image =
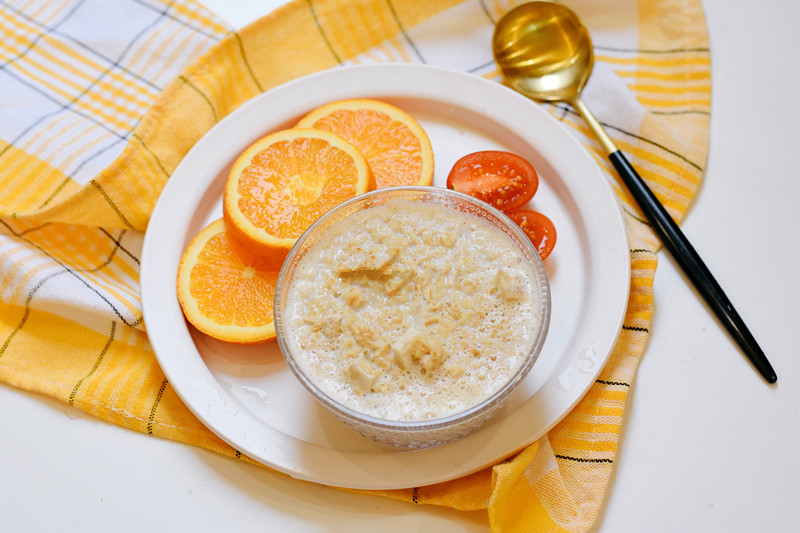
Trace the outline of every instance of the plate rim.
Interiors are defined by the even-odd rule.
[[[532,443],[565,417],[585,395],[609,358],[621,331],[630,292],[630,258],[626,229],[616,194],[586,149],[562,124],[536,104],[501,84],[461,71],[427,65],[405,64],[378,64],[336,67],[301,77],[276,87],[244,103],[209,130],[183,158],[164,187],[153,211],[143,243],[140,271],[140,290],[145,327],[158,363],[178,396],[202,423],[223,440],[255,460],[298,479],[356,489],[389,489],[406,488],[451,480],[478,470]],[[323,103],[343,97],[426,98],[463,106],[489,116],[529,142],[530,135],[522,133],[515,121],[547,126],[549,138],[535,145],[563,144],[576,151],[576,158],[568,163],[594,175],[588,186],[594,188],[593,204],[604,199],[613,209],[602,212],[606,222],[616,226],[614,241],[590,242],[587,257],[600,263],[598,267],[613,274],[615,285],[625,280],[624,296],[616,293],[614,311],[603,318],[609,325],[602,339],[591,343],[575,356],[578,362],[565,366],[563,358],[554,372],[537,392],[506,418],[522,418],[541,403],[550,409],[555,405],[558,413],[539,426],[536,434],[500,455],[487,450],[494,441],[490,438],[476,438],[480,432],[441,447],[411,452],[388,450],[386,456],[401,455],[404,462],[415,465],[406,472],[433,472],[425,480],[402,475],[387,480],[380,472],[350,469],[357,479],[332,479],[327,473],[329,460],[350,461],[368,460],[369,467],[380,466],[357,452],[345,452],[302,441],[300,447],[312,454],[303,456],[307,463],[298,460],[296,452],[282,448],[279,436],[263,431],[247,436],[231,430],[231,420],[236,419],[263,426],[263,422],[238,407],[236,399],[230,399],[205,364],[188,368],[179,365],[173,353],[186,349],[186,337],[191,338],[188,328],[183,332],[165,332],[166,321],[156,319],[165,302],[154,303],[159,289],[158,246],[169,232],[156,231],[160,220],[168,215],[170,199],[179,192],[188,205],[196,205],[219,174],[209,169],[207,178],[189,176],[187,172],[199,165],[211,168],[224,167],[209,149],[235,124],[247,120],[249,115],[272,101],[289,100],[291,95],[317,84],[324,84],[326,89]],[[265,121],[261,131],[266,132],[298,114],[289,106],[276,112],[271,122]],[[485,457],[470,464],[442,464],[441,456],[458,449],[454,457]],[[477,93],[498,97],[476,104],[466,99]],[[173,290],[166,298],[174,316],[175,307],[184,321]],[[241,143],[245,134],[228,139],[226,146]],[[441,87],[459,86],[459,91],[443,95]],[[260,451],[274,445],[272,457],[267,457]],[[187,182],[195,185],[192,191],[183,191]],[[467,453],[470,444],[476,444],[475,454]],[[558,168],[567,164],[547,160]],[[274,433],[297,440],[270,427]]]

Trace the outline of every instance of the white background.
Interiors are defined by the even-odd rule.
[[[608,498],[594,532],[736,532],[797,530],[794,510],[800,495],[800,455],[796,449],[800,438],[800,358],[793,338],[800,328],[799,296],[800,244],[796,220],[800,204],[800,101],[796,95],[800,79],[800,49],[795,43],[800,4],[786,0],[703,0],[711,37],[713,89],[710,154],[703,188],[683,227],[773,363],[780,379],[776,387],[765,384],[728,338],[666,253],[662,252],[655,282],[656,311],[649,346],[634,383]],[[306,483],[190,446],[155,438],[98,421],[48,398],[0,385],[0,526],[3,531],[292,531],[296,533],[326,531],[488,531],[485,512],[466,513],[354,494]],[[258,2],[207,0],[203,2],[237,27],[267,12],[281,0]]]

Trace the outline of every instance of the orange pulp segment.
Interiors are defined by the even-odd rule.
[[[187,319],[200,331],[223,341],[244,344],[251,344],[268,341],[276,337],[273,321],[273,297],[279,270],[263,259],[244,250],[233,242],[227,232],[224,220],[219,219],[209,225],[193,238],[183,255],[179,265],[177,280],[177,291],[179,302]]]
[[[233,164],[223,195],[223,212],[230,233],[236,240],[256,253],[282,260],[299,236],[322,215],[340,203],[374,188],[374,179],[367,161],[358,149],[339,136],[323,130],[293,128],[276,132],[257,141],[245,150]]]
[[[381,101],[366,99],[349,99],[328,103],[312,111],[299,121],[298,127],[322,129],[338,134],[356,146],[366,157],[374,174],[377,188],[406,185],[432,185],[434,170],[433,152],[429,138],[423,128],[412,116],[395,106]]]

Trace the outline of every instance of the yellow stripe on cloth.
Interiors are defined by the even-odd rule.
[[[24,2],[0,5],[0,24],[13,30],[0,49],[0,305],[0,380],[14,386],[50,395],[109,422],[149,434],[202,447],[251,462],[203,426],[181,402],[159,368],[142,323],[138,278],[143,233],[162,188],[187,151],[215,124],[253,96],[297,77],[341,65],[393,62],[425,63],[464,70],[500,82],[488,48],[493,22],[516,1],[441,0],[296,0],[235,33],[192,0],[161,3],[115,0],[103,3],[104,13],[96,13],[83,1],[48,3]],[[446,483],[400,490],[368,492],[386,497],[465,510],[486,509],[494,532],[587,531],[596,520],[614,467],[627,400],[650,332],[658,241],[583,122],[567,105],[546,105],[546,109],[586,147],[620,197],[631,249],[631,289],[622,332],[606,366],[573,411],[537,442],[499,464]],[[586,99],[614,97],[622,104],[600,116],[613,137],[677,220],[685,215],[702,180],[708,146],[711,82],[707,33],[700,0],[622,0],[615,5],[622,18],[609,17],[604,3],[570,2],[590,25],[599,60]],[[91,32],[101,21],[121,30],[101,47]],[[624,20],[630,27],[607,26],[609,20]]]

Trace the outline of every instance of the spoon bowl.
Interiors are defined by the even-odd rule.
[[[565,6],[550,2],[528,2],[508,11],[497,23],[492,40],[492,48],[496,64],[510,86],[519,92],[535,100],[552,102],[561,101],[570,103],[583,118],[596,137],[624,183],[648,220],[651,226],[709,306],[754,366],[769,384],[777,382],[777,375],[756,341],[702,260],[662,204],[618,148],[600,123],[583,102],[580,95],[590,75],[593,64],[593,45],[588,31],[576,14]]]
[[[561,5],[542,2],[532,2],[518,6],[506,14],[497,24],[493,36],[492,46],[496,62],[507,81],[516,90],[532,98],[544,101],[571,101],[579,95],[591,73],[593,62],[593,46],[589,33],[573,11]]]

